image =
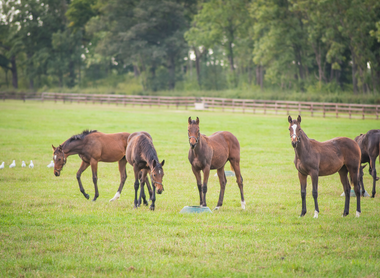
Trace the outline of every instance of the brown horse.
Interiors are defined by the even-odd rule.
[[[370,167],[369,168],[369,173],[373,178],[372,198],[374,198],[376,193],[376,182],[379,178],[377,176],[375,165],[376,159],[379,155],[380,145],[380,132],[380,129],[370,130],[365,134],[361,134],[354,139],[358,144],[361,150],[361,163],[369,163]],[[366,166],[360,168],[360,181],[362,188],[362,195],[366,191],[364,190],[363,177],[363,169]]]
[[[145,202],[144,185],[143,181],[147,180],[146,176],[149,172],[152,181],[153,189],[151,196],[152,203],[150,207],[151,211],[155,209],[155,202],[156,198],[155,191],[157,187],[157,193],[161,194],[164,190],[162,182],[164,174],[163,168],[165,160],[160,163],[159,162],[157,154],[152,141],[152,137],[146,132],[134,132],[129,137],[125,157],[129,164],[132,165],[135,177],[135,184],[134,182],[135,194],[134,207],[137,208],[141,203],[141,196]],[[142,171],[142,175],[140,180],[141,184],[141,188],[139,201],[137,201],[137,194],[139,187],[139,172]]]
[[[106,134],[93,130],[89,131],[87,130],[70,138],[56,148],[52,145],[54,153],[53,159],[54,161],[54,174],[58,177],[63,167],[66,163],[68,156],[78,154],[82,161],[81,165],[76,175],[80,190],[85,197],[85,198],[89,199],[89,195],[85,192],[80,178],[82,173],[91,165],[93,182],[95,189],[95,195],[93,201],[97,199],[99,195],[97,183],[97,168],[98,162],[114,162],[118,161],[119,165],[120,179],[120,183],[119,188],[114,197],[109,201],[113,201],[119,198],[127,177],[126,170],[125,150],[127,145],[128,138],[130,134],[124,132],[122,133]]]
[[[340,178],[345,194],[345,204],[343,216],[349,215],[349,206],[351,186],[347,176],[349,172],[351,181],[354,185],[354,190],[356,194],[357,202],[357,207],[356,216],[359,217],[361,212],[360,203],[360,191],[358,179],[360,164],[360,158],[361,154],[360,149],[357,143],[351,139],[344,137],[339,137],[323,142],[319,142],[313,139],[309,139],[300,126],[302,116],[298,116],[297,120],[292,120],[291,115],[288,118],[291,141],[295,152],[295,157],[294,162],[295,166],[298,171],[298,176],[300,181],[301,189],[302,206],[301,217],[306,214],[306,192],[307,176],[311,175],[312,184],[313,188],[312,193],[314,200],[315,207],[314,218],[318,218],[319,211],[317,199],[318,197],[318,177],[330,175],[339,172]]]
[[[210,136],[201,135],[199,127],[199,118],[192,120],[190,116],[188,119],[188,135],[190,146],[188,158],[197,181],[201,206],[207,206],[206,201],[207,186],[210,170],[217,169],[217,173],[219,178],[220,188],[219,200],[215,209],[216,210],[222,206],[223,202],[224,194],[227,181],[224,171],[224,167],[227,161],[230,161],[231,167],[235,172],[241,196],[241,207],[245,210],[245,203],[243,191],[243,179],[240,170],[240,145],[238,140],[232,133],[225,131],[216,132]],[[201,178],[201,171],[203,171],[204,176],[202,185]]]

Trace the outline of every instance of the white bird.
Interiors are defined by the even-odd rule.
[[[32,161],[31,159],[29,166],[29,168],[33,168],[34,166],[33,162]]]
[[[50,168],[54,167],[54,163],[52,160],[49,165],[46,166],[49,168]]]
[[[24,161],[22,161],[22,163],[21,167],[26,167],[26,165]]]
[[[9,166],[9,168],[12,168],[16,166],[15,160],[13,160],[13,161]]]
[[[4,169],[4,162],[2,162],[1,166],[0,164],[0,169]]]

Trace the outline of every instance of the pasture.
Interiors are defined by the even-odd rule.
[[[0,170],[0,273],[1,277],[120,277],[254,277],[259,276],[292,277],[296,276],[311,277],[376,277],[380,272],[380,189],[374,199],[362,197],[362,213],[360,218],[355,217],[356,199],[351,198],[349,215],[343,218],[344,198],[339,196],[343,191],[338,174],[319,178],[319,219],[313,219],[314,206],[309,176],[306,196],[307,212],[304,218],[299,218],[301,207],[300,187],[296,170],[293,163],[294,155],[289,136],[287,115],[240,114],[199,111],[68,103],[7,101],[0,103],[0,162],[5,161],[5,168]],[[46,168],[52,159],[52,144],[57,146],[73,135],[80,133],[85,129],[96,129],[104,133],[146,131],[151,135],[160,160],[165,159],[164,193],[157,196],[155,212],[150,211],[148,207],[133,209],[134,190],[132,167],[127,165],[127,180],[119,200],[109,203],[117,190],[120,181],[117,163],[99,163],[98,170],[99,197],[96,202],[91,202],[94,192],[90,168],[82,174],[83,185],[91,200],[85,199],[79,190],[75,175],[80,165],[80,157],[69,156],[60,177],[55,177],[52,168]],[[212,214],[179,214],[185,205],[199,205],[199,195],[187,156],[189,148],[187,133],[187,120],[189,116],[200,118],[200,132],[207,135],[220,130],[229,130],[239,139],[241,147],[241,166],[247,210],[241,210],[239,190],[234,177],[228,177],[223,206]],[[379,121],[327,118],[314,118],[302,116],[302,127],[308,137],[323,141],[340,136],[352,137],[379,127]],[[216,205],[219,194],[219,183],[212,170],[208,182],[207,204],[212,210]],[[366,167],[364,179],[366,190],[370,193],[372,180]],[[34,169],[21,168],[22,159],[28,164],[33,159]],[[17,167],[11,169],[7,167],[15,159]]]

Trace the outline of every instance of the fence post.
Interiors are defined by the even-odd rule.
[[[362,118],[364,121],[365,117],[365,110],[363,105],[362,110]]]
[[[243,99],[243,113],[245,113],[245,101]]]
[[[311,117],[313,117],[313,105],[312,103],[310,109],[311,107]]]
[[[336,111],[336,118],[338,118],[338,105],[337,104],[335,105]]]
[[[222,110],[224,113],[224,98],[222,101]]]
[[[323,116],[325,119],[325,111],[326,113],[325,108],[325,104],[323,102]]]
[[[378,120],[378,106],[376,106],[376,120]]]
[[[266,102],[264,102],[264,114],[266,114]]]
[[[289,115],[289,104],[287,102],[286,105],[287,115]]]
[[[253,100],[253,112],[255,115],[255,100]]]
[[[275,103],[275,114],[277,114],[277,100]]]
[[[349,119],[351,119],[351,111],[352,113],[351,109],[351,105],[349,105]]]
[[[234,112],[235,104],[234,98],[232,101],[233,112]]]
[[[298,114],[301,115],[301,104],[299,101],[298,106]]]

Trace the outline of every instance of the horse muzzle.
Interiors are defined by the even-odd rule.
[[[59,177],[60,175],[60,170],[54,170],[54,173],[56,177]]]
[[[300,138],[298,136],[294,135],[292,136],[291,137],[291,141],[293,148],[296,148],[300,140]]]
[[[160,189],[158,189],[157,192],[158,194],[162,194],[162,193],[164,190],[164,188]]]

